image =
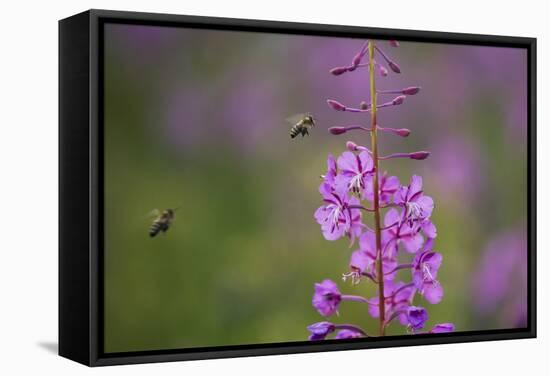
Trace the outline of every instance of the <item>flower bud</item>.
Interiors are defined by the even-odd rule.
[[[388,64],[391,70],[396,73],[401,73],[400,67],[395,63],[392,61],[388,61]]]
[[[347,72],[349,70],[348,67],[336,67],[330,70],[331,75],[332,74],[337,76]]]
[[[409,136],[411,131],[410,130],[405,128],[400,128],[402,129],[396,129],[395,133],[400,136],[403,137],[407,137]]]
[[[355,68],[360,64],[363,57],[364,57],[368,50],[368,43],[367,41],[362,47],[360,51],[356,54],[352,60],[352,67]]]
[[[347,141],[346,144],[346,148],[350,151],[356,151],[357,149],[357,144],[355,144],[355,143],[351,141]]]
[[[427,151],[420,151],[416,152],[410,153],[409,157],[412,159],[417,160],[423,160],[429,157],[431,153]]]
[[[393,47],[399,47],[399,42],[395,40],[389,40],[389,44]]]
[[[331,134],[336,135],[342,134],[347,132],[348,129],[346,127],[338,126],[333,126],[335,127],[330,127],[328,130]]]
[[[450,323],[439,323],[441,324],[437,324],[428,332],[431,333],[444,333],[453,332],[455,328],[454,324]]]
[[[422,88],[418,87],[408,87],[400,91],[403,93],[401,94],[409,95],[413,95],[417,94],[420,90]]]
[[[367,110],[369,108],[369,104],[367,102],[363,101],[359,104],[361,105],[359,106],[361,110]]]
[[[332,108],[337,111],[344,111],[346,110],[346,106],[334,100],[329,99],[328,101],[327,99],[327,104]]]
[[[360,53],[359,53],[355,55],[352,61],[352,65],[353,67],[357,67],[361,62],[363,55]]]
[[[382,77],[386,77],[388,75],[388,71],[384,66],[380,65],[379,68],[379,72]]]
[[[400,95],[392,100],[392,104],[395,105],[401,105],[404,101],[406,98],[406,96],[404,95]]]

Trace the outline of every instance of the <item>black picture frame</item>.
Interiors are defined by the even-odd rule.
[[[266,355],[391,347],[528,338],[536,337],[536,39],[532,38],[404,30],[221,18],[98,10],[90,10],[59,21],[59,301],[59,355],[90,366]],[[134,24],[163,25],[210,29],[361,38],[395,39],[409,41],[525,48],[528,53],[528,147],[527,169],[528,213],[528,326],[524,329],[474,331],[432,335],[398,336],[370,339],[334,340],[260,344],[159,351],[161,350],[120,353],[103,353],[103,257],[102,253],[103,183],[103,135],[102,130],[103,108],[103,48],[103,25],[107,22]]]

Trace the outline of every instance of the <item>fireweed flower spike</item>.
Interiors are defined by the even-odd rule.
[[[327,172],[321,176],[323,180],[319,188],[323,203],[315,212],[314,217],[320,225],[322,233],[326,240],[334,241],[347,235],[353,241],[359,238],[359,248],[352,251],[343,277],[344,281],[351,280],[351,288],[361,288],[360,281],[376,284],[377,294],[372,298],[355,295],[343,295],[335,282],[328,279],[314,285],[312,304],[322,317],[336,315],[343,301],[367,303],[369,316],[379,321],[379,335],[384,336],[386,327],[395,323],[402,325],[407,333],[447,333],[455,330],[453,323],[438,323],[427,332],[424,328],[429,318],[428,309],[418,306],[421,300],[435,305],[443,299],[443,289],[437,277],[442,265],[442,255],[432,249],[438,231],[430,219],[435,206],[432,198],[424,194],[422,177],[413,173],[408,185],[401,185],[398,178],[383,171],[380,165],[385,159],[404,158],[423,161],[431,154],[428,150],[409,153],[392,153],[385,156],[379,156],[378,139],[379,133],[390,136],[408,137],[412,132],[407,128],[382,128],[378,122],[378,109],[405,105],[407,96],[416,95],[421,91],[420,86],[410,86],[396,90],[378,90],[376,83],[377,71],[383,76],[388,75],[385,67],[374,60],[376,52],[394,73],[401,73],[400,67],[371,40],[366,43],[352,59],[351,65],[339,66],[329,72],[336,76],[364,67],[368,68],[369,77],[368,84],[370,98],[368,102],[361,102],[358,108],[349,107],[333,99],[328,99],[327,104],[336,111],[358,113],[359,119],[354,125],[329,127],[330,134],[338,136],[344,134],[365,135],[371,145],[365,146],[348,139],[344,151],[337,159],[329,155],[327,162]],[[337,339],[358,338],[368,336],[361,328],[350,324],[339,324],[324,321],[309,325],[310,340],[323,340],[330,335]],[[396,95],[392,100],[378,104],[377,96]],[[372,220],[363,222],[363,216],[373,216]],[[390,41],[390,46],[397,47],[397,41]],[[365,115],[365,120],[361,121],[361,115]]]

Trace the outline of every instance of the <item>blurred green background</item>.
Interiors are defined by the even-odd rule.
[[[367,70],[335,77],[327,73],[331,67],[347,64],[363,44],[361,40],[291,35],[198,30],[108,23],[105,27],[104,93],[105,193],[105,312],[105,352],[113,352],[307,340],[307,325],[324,319],[310,306],[314,283],[329,278],[337,281],[342,292],[374,297],[374,288],[366,281],[354,287],[339,280],[346,271],[351,250],[347,240],[325,241],[312,215],[321,202],[317,189],[326,167],[326,154],[340,155],[349,139],[368,145],[369,141],[363,134],[329,136],[326,127],[368,121],[355,114],[335,113],[325,105],[328,97],[353,105],[369,98]],[[423,90],[400,106],[379,113],[380,125],[413,130],[406,140],[382,134],[380,144],[382,154],[400,151],[431,150],[432,156],[427,161],[393,160],[381,164],[405,184],[413,173],[424,176],[424,191],[437,203],[432,219],[439,229],[435,249],[445,257],[438,276],[446,292],[442,303],[432,306],[418,298],[431,314],[429,324],[452,321],[459,331],[525,326],[526,300],[526,52],[519,49],[403,42],[398,49],[379,42],[399,63],[404,73],[377,79],[381,90],[419,85]],[[366,306],[345,302],[334,322],[353,322],[374,333],[378,323],[368,315]],[[309,137],[291,140],[285,118],[297,112],[313,112],[318,124]],[[151,210],[179,207],[171,230],[155,238],[148,237]],[[389,334],[405,333],[400,325],[392,325]]]

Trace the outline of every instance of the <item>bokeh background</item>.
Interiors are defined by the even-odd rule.
[[[326,127],[364,121],[359,114],[335,113],[325,103],[328,97],[352,105],[368,99],[368,74],[365,69],[334,78],[328,69],[348,63],[364,42],[356,39],[203,30],[116,24],[106,24],[104,48],[105,251],[104,255],[105,301],[104,308],[105,352],[114,352],[307,340],[306,326],[323,318],[310,306],[314,283],[329,277],[337,282],[346,270],[350,253],[347,241],[325,242],[312,214],[320,204],[319,175],[325,172],[327,154],[341,154],[346,140],[369,144],[363,133],[329,136]],[[527,275],[526,218],[527,52],[520,49],[405,42],[393,49],[384,41],[379,42],[400,65],[403,73],[377,79],[380,90],[419,85],[423,90],[400,106],[378,113],[381,126],[412,129],[407,140],[383,134],[380,142],[381,154],[429,149],[433,154],[425,161],[398,160],[382,162],[382,167],[400,178],[404,185],[413,173],[424,176],[424,192],[434,198],[436,206],[432,219],[439,229],[435,249],[445,257],[438,276],[445,289],[445,298],[435,307],[425,303],[430,315],[428,327],[437,322],[454,322],[458,331],[522,327],[526,325]],[[148,238],[151,210],[178,207],[177,218],[166,236]],[[298,112],[312,112],[318,124],[309,137],[291,140],[285,118]],[[353,322],[373,332],[378,323],[368,315],[366,306],[344,303],[335,322]],[[374,289],[366,281],[355,287],[339,282],[342,292],[374,296]],[[388,333],[403,334],[403,328],[395,324]]]

